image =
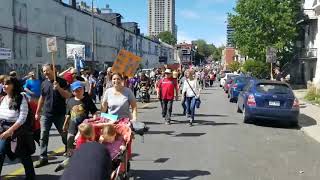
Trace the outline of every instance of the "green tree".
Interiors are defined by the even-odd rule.
[[[236,46],[243,54],[260,61],[265,61],[266,47],[271,46],[278,48],[278,60],[282,61],[286,61],[292,57],[294,44],[295,44],[298,33],[296,24],[301,3],[299,0],[238,0],[233,14],[229,14],[230,25],[234,28],[233,38]]]
[[[241,68],[241,64],[237,61],[235,61],[230,64],[228,66],[230,70],[230,71],[234,72],[239,70]]]
[[[215,49],[212,55],[214,61],[221,61],[222,54],[222,50],[226,47],[222,46],[220,47],[215,48]]]
[[[172,33],[168,31],[164,31],[164,32],[159,33],[157,37],[162,41],[166,43],[171,45],[175,45],[177,43],[177,39],[174,37]]]
[[[242,70],[247,73],[250,73],[253,77],[262,78],[267,78],[269,76],[270,68],[267,63],[260,61],[258,61],[252,59],[245,61],[245,62],[242,67]]]

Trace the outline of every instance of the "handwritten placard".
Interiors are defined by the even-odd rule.
[[[51,38],[46,38],[47,46],[47,50],[49,53],[56,52],[57,52],[57,42],[56,37],[49,37]]]
[[[137,56],[130,52],[125,50],[121,50],[118,54],[117,58],[114,63],[112,67],[112,72],[123,74],[124,76],[133,77],[136,71],[139,66],[139,64],[142,59],[141,57]]]

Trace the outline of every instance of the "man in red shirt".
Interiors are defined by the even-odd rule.
[[[177,101],[178,99],[178,92],[179,92],[178,88],[178,84],[176,80],[172,77],[172,73],[171,69],[166,69],[165,72],[165,77],[159,81],[158,85],[157,86],[157,95],[160,100],[162,104],[162,116],[164,119],[166,124],[170,124],[172,111],[172,107],[174,98],[175,96]]]

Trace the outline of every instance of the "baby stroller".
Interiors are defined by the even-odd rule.
[[[112,159],[113,171],[112,175],[111,180],[129,180],[130,178],[130,160],[132,156],[132,151],[131,147],[132,141],[134,134],[134,130],[136,130],[138,135],[144,135],[142,134],[148,130],[148,128],[142,123],[134,123],[132,124],[128,118],[123,118],[125,119],[121,119],[114,123],[119,134],[121,134],[126,142],[126,149],[124,150],[120,150],[120,146],[124,143],[120,142],[114,142],[113,147],[114,151],[110,151],[110,154]],[[90,123],[94,125],[96,133],[96,137],[99,137],[100,135],[101,130],[100,125],[109,122],[109,120],[99,117],[101,118],[89,119],[85,120],[84,123]]]

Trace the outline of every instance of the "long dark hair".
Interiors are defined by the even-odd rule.
[[[9,109],[12,110],[19,110],[21,105],[23,96],[22,97],[21,93],[23,90],[21,85],[17,78],[9,76],[4,79],[4,84],[7,85],[11,85],[13,86],[12,93],[12,99],[9,103]]]

